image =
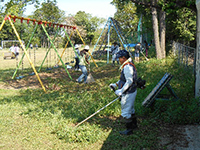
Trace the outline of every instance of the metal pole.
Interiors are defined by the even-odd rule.
[[[110,19],[110,17],[109,17],[100,35],[93,49],[92,53],[92,55],[94,51],[103,33]]]
[[[26,51],[28,49],[34,35],[38,27],[38,24],[36,24],[34,31],[33,31],[28,43],[26,47]],[[19,63],[18,64],[16,69],[12,77],[12,79],[14,79],[16,75],[20,65],[21,65],[23,59],[25,55],[25,54],[24,52]]]
[[[7,18],[7,16],[4,17],[6,18],[4,18],[2,23],[0,27],[0,32],[3,27]]]
[[[56,49],[56,48],[53,43],[48,34],[43,24],[41,24],[41,25],[49,40],[54,49],[57,54],[57,55],[59,58],[63,66],[71,80],[72,80],[72,78],[69,73],[66,67],[65,66],[65,65],[60,56]]]
[[[107,65],[109,62],[109,49],[110,35],[110,30],[111,24],[109,20],[108,25],[108,43],[107,56]],[[110,20],[111,20],[111,19],[110,18]]]
[[[76,125],[75,127],[77,127],[89,119],[95,115],[108,106],[120,98],[121,97],[118,97],[112,101],[100,109],[96,112],[91,115]]]
[[[125,45],[124,47],[124,43],[121,37],[120,38],[120,34],[117,30],[117,29],[114,24],[112,20],[111,21],[113,26],[116,31],[117,34],[120,40],[123,45],[123,46],[125,49],[126,50],[130,53],[131,58],[133,59],[133,58],[132,54],[128,48],[128,51]]]

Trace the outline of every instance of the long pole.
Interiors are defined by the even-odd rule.
[[[21,65],[23,59],[25,55],[25,54],[24,52],[19,63],[18,64],[16,69],[12,77],[12,79],[14,79],[16,75],[20,65]],[[26,51],[27,50],[29,46],[36,31],[38,27],[38,24],[36,24],[34,31],[33,31],[28,43],[26,47]]]
[[[98,43],[107,25],[110,20],[110,17],[109,17],[100,35],[93,49],[92,53],[93,55],[94,50],[95,50]]]
[[[108,22],[108,41],[107,39],[108,44],[107,55],[107,65],[109,62],[109,53],[110,47],[109,46],[110,42],[109,44],[110,40],[110,30],[111,24],[112,23]],[[110,18],[110,20],[111,20],[111,19]]]
[[[3,27],[7,18],[7,16],[4,17],[6,18],[4,18],[2,23],[0,27],[0,32]]]
[[[91,115],[76,125],[75,127],[77,127],[89,119],[95,115],[108,106],[119,99],[121,97],[118,97],[112,101],[100,109],[96,112]]]

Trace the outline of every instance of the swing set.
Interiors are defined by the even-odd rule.
[[[122,33],[122,31],[120,27],[118,22],[114,19],[110,17],[109,17],[99,37],[96,43],[92,52],[92,54],[95,52],[100,52],[100,50],[106,38],[107,38],[107,46],[108,46],[107,53],[107,63],[109,63],[109,59],[110,43],[110,38],[112,31],[111,29],[114,29],[116,32],[118,38],[121,44],[124,48],[124,49],[128,51],[131,57],[133,58],[133,57],[130,51],[129,47],[127,47],[127,42],[125,38]],[[105,36],[101,45],[100,46],[99,50],[95,51],[96,48],[103,34],[106,29],[107,27],[107,30]],[[106,46],[106,45],[105,45],[104,50]],[[114,28],[111,28],[112,27]]]
[[[35,74],[41,86],[45,93],[46,91],[45,87],[43,84],[38,74],[40,72],[43,65],[50,51],[50,50],[52,46],[59,59],[57,63],[57,65],[61,62],[70,79],[72,80],[72,78],[69,73],[62,59],[64,53],[67,47],[68,43],[70,43],[73,49],[74,53],[76,53],[74,46],[71,41],[70,38],[72,34],[71,32],[70,37],[68,35],[66,31],[66,29],[73,29],[73,33],[75,29],[77,32],[84,45],[86,45],[85,44],[80,34],[75,26],[70,26],[70,25],[54,23],[45,21],[27,18],[10,15],[6,15],[0,27],[0,32],[3,27],[7,19],[9,21],[19,42],[20,42],[21,47],[24,52],[20,60],[12,77],[12,79],[15,79],[16,77],[17,72],[21,64],[23,65],[23,59],[26,54],[26,56],[34,72],[30,74],[33,75]],[[42,28],[51,44],[49,48],[46,52],[46,54],[43,60],[41,65],[38,70],[37,72],[36,69],[30,58],[30,57],[27,51],[37,29],[40,24]],[[31,35],[28,43],[26,46],[24,45],[12,21],[13,18],[14,23],[18,18],[22,24],[25,19],[27,22],[28,25],[31,20],[35,26],[34,30]],[[65,35],[66,36],[68,40],[63,51],[61,55],[60,56],[54,44],[54,42],[60,30],[63,31],[64,31]],[[54,36],[53,40],[52,41],[45,27],[47,26],[48,24],[50,28],[52,24],[52,26],[55,27],[57,27],[57,30],[55,35]],[[97,66],[91,54],[89,53],[95,65]],[[21,78],[23,77],[18,77]]]

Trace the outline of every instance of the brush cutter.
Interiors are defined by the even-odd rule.
[[[88,117],[76,125],[75,127],[77,127],[89,119],[95,115],[108,106],[119,99],[120,97],[121,96],[118,97],[103,107]],[[111,86],[111,87],[115,92],[115,88]]]

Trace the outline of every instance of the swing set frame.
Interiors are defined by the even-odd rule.
[[[78,34],[84,45],[86,45],[85,44],[80,34],[75,26],[70,26],[70,25],[54,23],[45,21],[27,18],[10,15],[6,15],[4,18],[2,23],[0,27],[0,32],[3,27],[7,19],[9,21],[20,44],[24,52],[22,56],[12,77],[12,79],[15,79],[17,72],[22,62],[25,55],[26,55],[27,58],[41,86],[45,93],[46,93],[46,91],[45,87],[38,74],[40,72],[43,65],[46,59],[51,48],[52,46],[55,51],[59,59],[58,64],[61,62],[70,79],[72,80],[72,78],[67,69],[62,59],[64,53],[66,49],[69,42],[70,42],[74,52],[77,53],[75,50],[75,48],[70,39],[70,38],[72,34],[71,32],[70,37],[68,35],[66,31],[66,29],[71,29],[76,30]],[[51,44],[46,54],[38,71],[36,71],[35,67],[30,58],[27,51],[37,29],[40,24]],[[32,33],[28,43],[25,47],[11,19],[13,19],[14,23],[16,20],[16,19],[20,19],[22,24],[25,19],[27,22],[28,25],[31,20],[35,26],[34,30]],[[53,42],[54,42],[55,39],[60,29],[63,29],[64,33],[65,31],[65,36],[66,36],[68,40],[62,53],[61,56],[59,54]],[[45,27],[47,26],[45,25],[49,25],[49,26],[53,25],[54,28],[56,25],[57,29],[56,34],[55,33],[54,37],[52,41]],[[93,58],[93,60],[96,66],[97,66],[94,60]]]

